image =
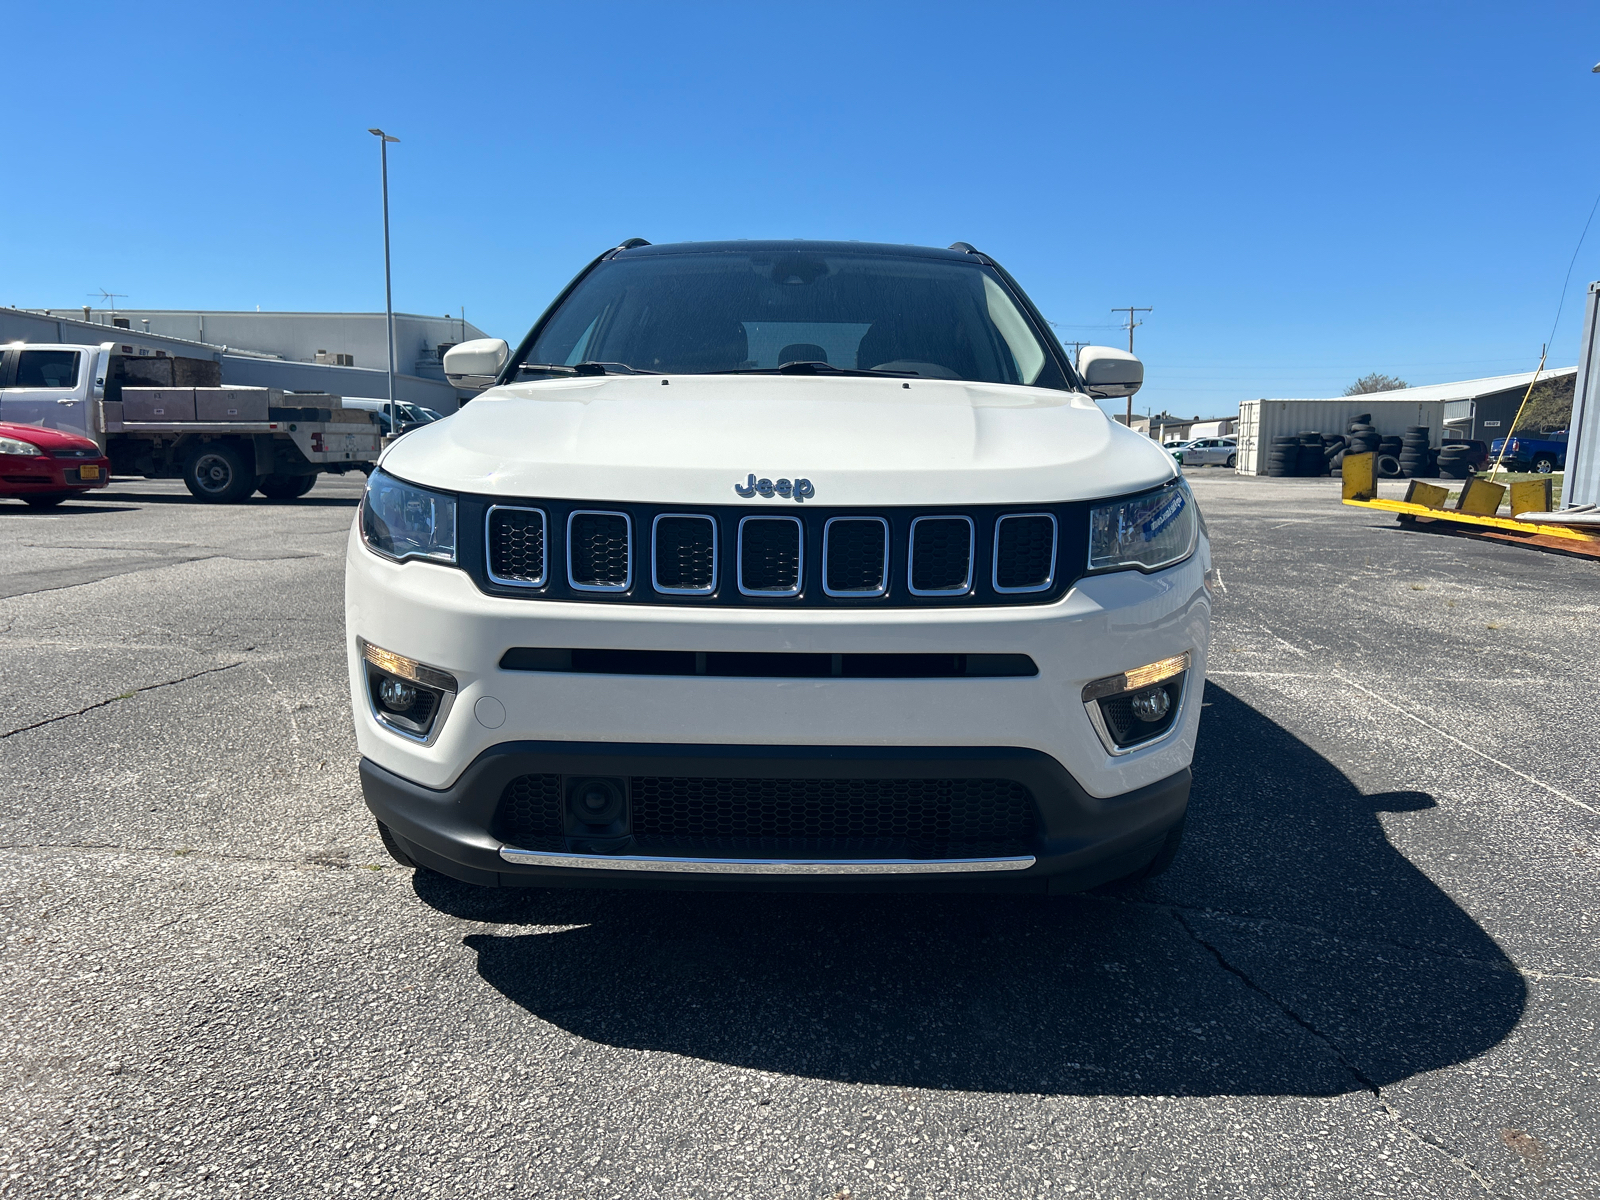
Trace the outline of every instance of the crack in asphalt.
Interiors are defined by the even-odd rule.
[[[1381,1097],[1381,1088],[1355,1064],[1331,1038],[1293,1008],[1255,980],[1245,971],[1231,963],[1217,946],[1204,938],[1179,910],[1172,909],[1172,917],[1194,942],[1209,952],[1223,970],[1235,976],[1248,988],[1268,1000],[1292,1021],[1324,1045],[1348,1074],[1375,1097]]]
[[[1364,937],[1322,927],[1289,921],[1273,916],[1164,901],[1147,901],[1114,897],[1105,897],[1121,903],[1175,913],[1190,913],[1222,920],[1271,926],[1329,939],[1340,944],[1381,947],[1430,956],[1490,970],[1522,974],[1522,969],[1508,959],[1498,961],[1471,957],[1460,953],[1451,953],[1434,948],[1381,938]]]
[[[1384,1098],[1381,1087],[1358,1066],[1331,1037],[1243,970],[1230,962],[1218,947],[1200,935],[1180,910],[1168,906],[1175,921],[1194,942],[1210,953],[1221,969],[1237,978],[1250,990],[1261,996],[1325,1047],[1342,1069],[1377,1100],[1382,1111],[1409,1137],[1439,1154],[1465,1172],[1491,1197],[1497,1194],[1472,1164],[1456,1153],[1434,1134],[1414,1126],[1405,1116]]]
[[[0,734],[1,740],[60,721],[83,715],[126,699],[140,693],[177,685],[204,676],[229,670],[245,664],[241,661],[199,671],[182,677],[135,688],[126,693],[88,705],[76,711],[50,717]]]

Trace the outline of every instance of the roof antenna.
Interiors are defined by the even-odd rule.
[[[114,301],[119,298],[128,298],[127,294],[122,294],[112,293],[102,288],[96,293],[87,293],[92,296],[97,295],[101,297],[108,305],[110,312],[114,315],[116,311],[116,307]]]

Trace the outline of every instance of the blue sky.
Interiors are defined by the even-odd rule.
[[[1591,4],[1133,5],[470,5],[19,5],[7,10],[9,166],[0,189],[0,304],[69,307],[103,286],[140,308],[382,309],[377,143],[365,130],[379,124],[403,139],[390,153],[396,306],[404,311],[456,313],[514,342],[563,283],[596,252],[625,238],[826,237],[942,245],[965,239],[1003,261],[1068,339],[1124,344],[1112,306],[1154,305],[1135,341],[1149,380],[1135,404],[1185,415],[1228,413],[1244,397],[1333,395],[1365,371],[1397,373],[1414,384],[1531,369],[1549,332],[1569,259],[1600,186],[1600,9]],[[1550,361],[1574,363],[1586,283],[1600,276],[1600,228],[1579,256]]]

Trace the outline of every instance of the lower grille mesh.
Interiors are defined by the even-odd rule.
[[[1032,793],[1014,780],[971,778],[891,779],[783,779],[635,776],[628,781],[634,852],[769,856],[800,853],[842,857],[952,857],[1027,853],[1038,826]],[[564,823],[560,775],[529,775],[513,779],[504,790],[495,825],[496,836],[525,849],[562,849]]]
[[[512,780],[504,790],[497,813],[494,828],[495,835],[506,842],[524,849],[562,849],[564,824],[564,808],[561,776],[557,774],[523,775]]]

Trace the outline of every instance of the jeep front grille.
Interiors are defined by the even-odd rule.
[[[462,496],[459,520],[483,522],[482,555],[469,545],[460,562],[486,592],[516,598],[672,605],[879,607],[1037,604],[1060,598],[1087,570],[1088,504],[1070,503],[1040,506],[973,506],[963,511],[906,507],[856,511],[796,504],[753,511],[747,505],[712,505],[690,512],[640,503],[540,499],[495,501]]]

